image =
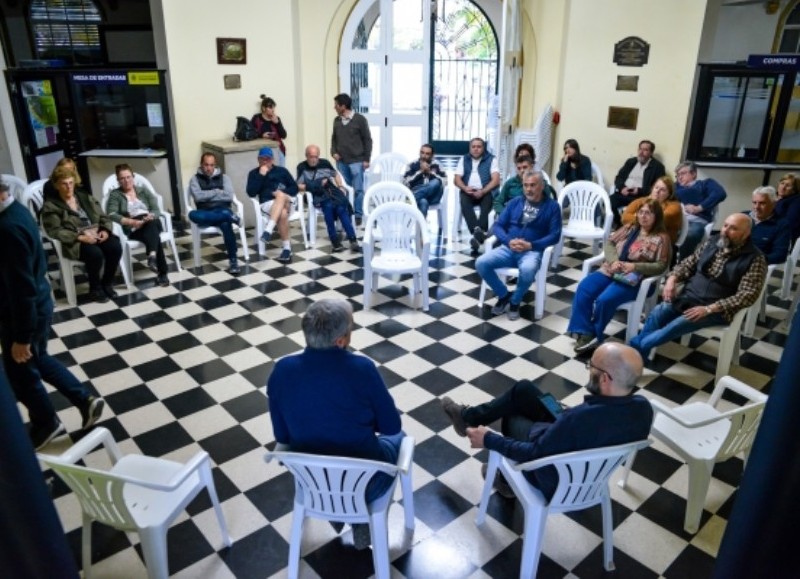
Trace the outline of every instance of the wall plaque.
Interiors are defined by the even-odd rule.
[[[246,64],[246,39],[240,38],[216,38],[217,50],[217,56],[218,64]]]
[[[609,107],[607,125],[610,128],[616,128],[630,130],[636,130],[637,127],[639,108],[615,107]]]
[[[238,74],[232,74],[223,76],[224,82],[224,87],[226,90],[235,89],[241,89],[241,76]]]
[[[616,91],[627,91],[638,92],[638,84],[639,76],[628,76],[618,75],[617,78]]]
[[[616,43],[614,47],[614,51],[613,62],[620,66],[643,66],[648,63],[649,53],[649,44],[639,37],[630,36]]]

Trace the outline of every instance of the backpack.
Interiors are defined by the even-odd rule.
[[[257,139],[258,135],[255,129],[247,118],[238,115],[236,128],[233,137],[233,141],[249,141]]]

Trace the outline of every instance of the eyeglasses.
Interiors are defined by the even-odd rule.
[[[607,375],[609,379],[609,380],[613,382],[613,378],[610,373],[592,363],[592,361],[588,360],[585,365],[587,370],[595,369],[596,370]]]
[[[637,211],[637,214],[641,216],[645,216],[649,215],[651,216],[655,214],[651,211],[649,210],[639,209],[641,210]]]

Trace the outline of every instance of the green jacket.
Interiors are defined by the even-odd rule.
[[[51,195],[45,199],[41,214],[41,222],[48,236],[61,242],[63,251],[64,257],[74,260],[79,260],[80,243],[77,239],[82,226],[79,215],[70,209],[59,195]],[[75,194],[80,204],[93,224],[98,224],[101,230],[105,230],[112,234],[113,228],[113,223],[109,216],[103,213],[97,200],[83,190],[76,190]]]
[[[131,228],[122,224],[122,219],[129,217],[127,196],[118,188],[111,191],[106,205],[107,215],[114,221],[122,225],[125,235],[129,236],[131,232]],[[161,215],[156,197],[145,187],[135,186],[136,197],[145,204],[149,212],[157,218]]]

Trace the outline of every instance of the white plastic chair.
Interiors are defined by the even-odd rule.
[[[581,510],[597,505],[601,506],[603,522],[603,556],[605,569],[612,572],[615,568],[613,561],[613,521],[608,481],[615,470],[638,450],[650,445],[648,439],[621,445],[572,452],[543,458],[521,464],[517,464],[494,451],[490,451],[487,472],[476,523],[480,526],[485,521],[486,511],[497,471],[503,475],[524,508],[523,546],[519,578],[524,579],[534,578],[536,574],[548,515]],[[536,470],[547,466],[555,467],[558,472],[558,485],[553,496],[548,503],[542,493],[524,477],[523,472]]]
[[[558,201],[563,213],[565,200],[569,200],[569,217],[566,224],[562,229],[562,234],[554,252],[553,265],[557,264],[562,252],[565,237],[592,241],[595,247],[595,252],[604,245],[609,236],[613,219],[608,193],[600,185],[587,181],[576,181],[563,188],[558,194]],[[597,206],[602,202],[604,215],[603,227],[595,226],[595,217]]]
[[[592,175],[594,182],[601,186],[605,191],[605,184],[602,172],[598,165],[594,162],[591,162]]]
[[[423,311],[429,311],[429,282],[428,275],[430,247],[430,236],[426,222],[416,205],[394,201],[382,204],[371,212],[367,220],[363,242],[364,284],[363,302],[365,311],[370,308],[371,294],[377,290],[380,274],[396,276],[410,273],[413,279],[411,294],[412,305],[416,303],[416,296],[421,293]],[[381,229],[380,250],[376,252],[375,228]]]
[[[792,250],[783,268],[783,278],[780,296],[782,300],[788,300],[790,297],[791,288],[797,264],[800,259],[800,243],[796,239]]]
[[[22,179],[13,175],[7,174],[0,174],[0,180],[9,186],[9,191],[14,198],[19,202],[24,202],[24,193],[27,183]]]
[[[304,205],[304,195],[299,192],[292,198],[291,210],[288,219],[289,223],[296,222],[300,225],[304,247],[308,249],[310,241],[306,232]],[[261,211],[261,204],[257,198],[250,198],[256,218],[255,219],[255,239],[259,256],[264,255],[266,248],[266,244],[261,238],[268,216]]]
[[[658,296],[656,289],[665,277],[666,271],[660,274],[644,278],[640,283],[638,292],[635,300],[623,303],[616,308],[626,312],[627,322],[625,342],[630,343],[631,339],[639,333],[642,323],[642,317],[647,315],[656,304]],[[583,262],[582,272],[584,278],[589,275],[591,268],[599,266],[604,261],[604,255],[597,255]]]
[[[684,523],[684,529],[689,533],[697,533],[714,465],[740,454],[746,460],[758,429],[767,399],[766,395],[730,376],[725,376],[718,380],[708,402],[694,402],[671,409],[657,400],[650,400],[656,414],[651,432],[654,437],[662,441],[682,459],[686,462],[689,469],[688,497]],[[718,405],[725,390],[729,390],[747,399],[746,405],[726,411],[719,410]],[[628,472],[621,482],[622,487],[625,483]]]
[[[540,266],[532,286],[535,292],[534,313],[535,320],[540,320],[543,316],[546,293],[546,285],[547,275],[554,248],[554,246],[547,246],[543,252]],[[519,277],[519,272],[518,268],[509,267],[495,269],[496,273],[504,283],[508,277]],[[489,287],[485,280],[482,280],[479,296],[478,308],[482,309],[485,299],[486,292]],[[484,253],[487,253],[493,249],[496,237],[492,236],[487,238],[484,244]]]
[[[370,165],[364,176],[364,186],[366,190],[372,185],[379,182],[386,181],[401,182],[408,162],[407,158],[400,153],[388,152],[379,155],[370,161]]]
[[[207,490],[216,514],[224,543],[230,547],[232,543],[214,486],[208,453],[200,451],[184,464],[169,460],[139,455],[123,455],[108,429],[97,427],[60,456],[37,454],[39,460],[54,471],[76,495],[83,511],[82,564],[85,578],[91,577],[91,525],[96,521],[122,531],[138,533],[150,579],[166,579],[168,575],[167,547],[166,538],[169,525],[203,489]],[[100,445],[104,447],[112,464],[108,471],[75,464]]]
[[[370,528],[375,576],[379,579],[387,579],[391,576],[390,569],[388,543],[388,511],[391,504],[398,476],[401,482],[406,529],[413,531],[415,525],[412,480],[414,438],[406,436],[402,441],[397,463],[393,464],[370,460],[279,451],[270,452],[265,455],[265,461],[277,460],[291,472],[295,481],[295,494],[288,567],[288,578],[294,579],[298,577],[303,525],[306,517],[351,524],[368,523]],[[396,477],[391,487],[379,498],[368,504],[365,499],[365,492],[369,481],[379,471]]]
[[[221,230],[216,226],[202,227],[188,219],[188,213],[197,207],[187,186],[184,192],[184,206],[186,207],[187,217],[191,230],[193,251],[193,262],[195,268],[200,267],[201,263],[201,237],[205,235],[221,235]],[[240,242],[244,257],[244,261],[249,261],[249,251],[244,224],[244,211],[243,204],[235,196],[232,201],[234,212],[239,218],[240,225],[232,224],[234,233],[239,232]],[[256,215],[260,214],[259,210]]]
[[[316,239],[318,218],[322,216],[322,211],[313,205],[313,194],[307,190],[305,193],[306,204],[308,208],[308,223],[307,227],[308,237],[308,246],[312,247],[316,247]],[[343,176],[341,179],[342,184],[342,188],[347,194],[350,204],[354,207],[355,200],[354,189],[345,183]],[[353,214],[351,217],[354,229],[355,227],[355,217]]]
[[[757,320],[766,321],[766,308],[767,296],[769,292],[769,280],[773,274],[778,268],[783,266],[783,264],[772,264],[768,265],[764,283],[764,287],[756,303],[747,309],[747,312],[742,330],[742,335],[746,337],[752,337],[754,333]]]
[[[401,202],[416,207],[416,201],[412,191],[407,187],[401,183],[383,181],[371,185],[365,192],[362,205],[364,220],[367,221],[370,214],[379,206],[385,203],[392,202]],[[379,227],[372,233],[376,240],[381,240],[382,234]]]
[[[161,214],[159,219],[161,226],[160,239],[162,243],[168,243],[172,251],[175,264],[178,271],[182,271],[172,224],[172,216],[164,211],[163,197],[157,193],[148,179],[137,173],[133,173],[135,186],[145,188],[153,195],[157,202],[158,208]],[[127,237],[122,226],[114,223],[114,234],[118,236],[123,249],[121,268],[126,284],[129,288],[135,288],[133,278],[132,252],[137,249],[145,249],[144,243]],[[105,213],[110,192],[119,187],[116,175],[111,175],[103,182],[101,205]]]
[[[688,234],[689,224],[687,214],[685,207],[683,203],[681,203],[682,219],[681,228],[678,235],[675,245],[679,249],[684,243]]]

